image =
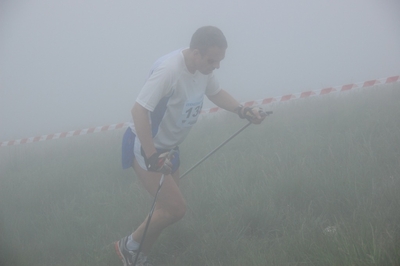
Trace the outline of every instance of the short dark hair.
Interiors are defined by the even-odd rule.
[[[216,46],[222,49],[226,49],[227,47],[227,42],[225,37],[221,30],[219,28],[212,26],[204,26],[196,30],[191,39],[190,45],[190,49],[198,49],[203,55],[207,50],[207,49],[211,47]]]

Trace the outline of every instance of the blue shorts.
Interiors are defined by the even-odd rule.
[[[139,165],[145,170],[147,170],[146,165],[145,167],[144,159],[141,153],[141,145],[139,140],[136,136],[132,131],[130,127],[128,127],[124,134],[122,144],[122,165],[123,169],[126,169],[132,167],[134,158],[138,161]],[[179,149],[178,146],[175,149],[176,151],[171,162],[173,166],[172,169],[172,174],[178,170],[180,163]],[[158,152],[168,152],[168,149],[157,149]]]

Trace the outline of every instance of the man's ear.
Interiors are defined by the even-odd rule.
[[[193,49],[192,52],[193,56],[197,57],[201,57],[201,53],[199,49]]]

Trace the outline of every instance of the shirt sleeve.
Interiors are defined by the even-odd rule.
[[[173,76],[171,70],[164,66],[159,66],[151,73],[146,81],[139,94],[136,100],[138,103],[148,110],[152,112],[163,97],[170,94],[172,92]]]
[[[221,89],[218,81],[214,74],[213,73],[208,76],[208,80],[206,89],[205,94],[208,96],[212,96],[217,94]]]

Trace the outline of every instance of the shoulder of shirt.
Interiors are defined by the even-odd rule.
[[[184,62],[183,56],[181,52],[185,48],[181,48],[172,52],[161,57],[154,63],[152,68],[152,72],[156,70],[166,71],[171,74],[178,74],[181,72]]]

